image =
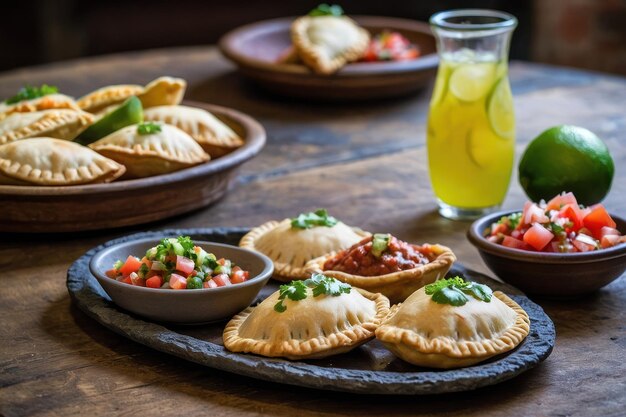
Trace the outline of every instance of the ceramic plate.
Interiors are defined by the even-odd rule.
[[[284,18],[264,21],[244,26],[227,33],[218,43],[223,54],[237,65],[242,74],[264,88],[273,92],[294,97],[330,100],[353,100],[382,98],[409,94],[417,91],[427,85],[434,75],[438,64],[434,37],[426,23],[411,20],[387,17],[363,16],[351,16],[362,26],[369,30],[371,34],[377,34],[385,30],[397,31],[419,47],[422,55],[418,59],[400,62],[354,63],[347,65],[336,73],[330,76],[316,75],[303,65],[277,63],[278,59],[291,44],[289,32],[290,26],[295,17]]]
[[[190,235],[193,239],[236,244],[248,229],[186,229],[141,233],[111,241],[89,251],[75,262],[68,271],[67,282],[69,293],[80,309],[106,327],[130,339],[155,349],[199,364],[250,377],[287,384],[327,390],[372,394],[430,394],[470,390],[507,380],[535,366],[549,356],[554,345],[555,331],[553,323],[540,307],[532,302],[517,289],[455,264],[448,275],[458,274],[472,280],[488,284],[495,290],[504,291],[526,310],[531,320],[531,329],[526,339],[514,350],[474,366],[453,370],[435,370],[416,367],[400,360],[375,340],[369,342],[348,353],[317,360],[295,361],[229,352],[223,348],[221,336],[225,322],[193,327],[169,326],[145,321],[118,308],[110,299],[89,271],[89,263],[92,256],[103,248],[122,242],[166,235]],[[255,302],[259,302],[277,289],[279,284],[270,280]]]

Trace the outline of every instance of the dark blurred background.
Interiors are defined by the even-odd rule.
[[[215,43],[223,33],[240,25],[263,19],[303,14],[324,0],[262,0],[207,1],[197,0],[102,0],[90,1],[68,0],[23,0],[3,5],[5,19],[0,27],[0,70],[87,56],[142,49]],[[517,16],[520,23],[513,38],[511,58],[571,66],[621,74],[626,74],[626,0],[465,0],[338,0],[348,14],[383,15],[425,20],[435,12],[448,9],[477,7],[505,10]]]

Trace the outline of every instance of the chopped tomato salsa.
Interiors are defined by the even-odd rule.
[[[229,260],[223,258],[217,259],[215,255],[207,252],[193,243],[189,237],[181,237],[164,239],[158,245],[148,250],[142,259],[131,255],[124,261],[117,261],[112,268],[105,273],[109,278],[132,285],[154,288],[179,289],[190,289],[213,288],[241,283],[249,280],[249,272],[235,265]]]
[[[411,43],[408,39],[398,32],[385,31],[372,38],[364,56],[363,60],[368,62],[385,61],[403,61],[415,59],[420,56],[420,52],[417,46]]]
[[[377,237],[381,235],[375,235],[363,239],[348,249],[344,250],[325,262],[323,269],[339,271],[362,276],[376,276],[412,269],[429,262],[435,257],[428,245],[418,246],[407,243],[389,235],[382,235],[387,236],[382,247],[378,244]]]
[[[592,251],[611,247],[621,243],[626,243],[626,236],[622,236],[620,231],[616,229],[616,224],[602,204],[598,204],[590,207],[583,207],[579,205],[573,193],[564,193],[555,197],[548,202],[541,201],[540,203],[526,202],[523,211],[503,217],[497,222],[492,224],[485,232],[485,236],[489,241],[513,248],[532,251],[566,253]]]

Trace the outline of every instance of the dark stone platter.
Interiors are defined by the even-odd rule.
[[[348,353],[323,359],[297,362],[245,354],[231,353],[223,348],[221,336],[225,322],[194,326],[173,326],[145,321],[117,307],[110,299],[89,271],[89,261],[94,254],[103,248],[118,243],[148,237],[160,238],[166,236],[188,235],[195,239],[236,245],[247,229],[233,228],[211,229],[178,229],[140,233],[110,241],[89,251],[72,264],[67,273],[67,285],[70,295],[79,308],[104,326],[132,340],[166,353],[207,366],[234,373],[264,380],[319,389],[372,394],[407,394],[418,395],[471,390],[507,380],[535,366],[549,356],[554,346],[555,330],[553,323],[543,310],[515,288],[468,269],[457,262],[447,275],[461,275],[468,279],[487,284],[493,289],[505,292],[525,309],[531,320],[530,334],[515,350],[474,366],[453,370],[435,370],[413,366],[397,358],[375,339]],[[279,284],[271,280],[260,293],[256,303],[275,291]]]

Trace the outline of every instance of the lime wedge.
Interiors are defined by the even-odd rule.
[[[494,132],[500,137],[507,139],[513,139],[515,130],[515,121],[512,96],[508,80],[503,77],[497,84],[487,101],[487,114],[490,125]]]
[[[471,64],[460,64],[450,77],[449,88],[456,98],[462,101],[470,102],[478,100],[485,96],[489,91],[494,82],[496,70],[494,63],[475,63]]]
[[[116,109],[105,115],[79,135],[74,141],[83,145],[87,145],[108,135],[124,127],[143,122],[143,110],[141,102],[137,97],[133,96],[128,99]]]

